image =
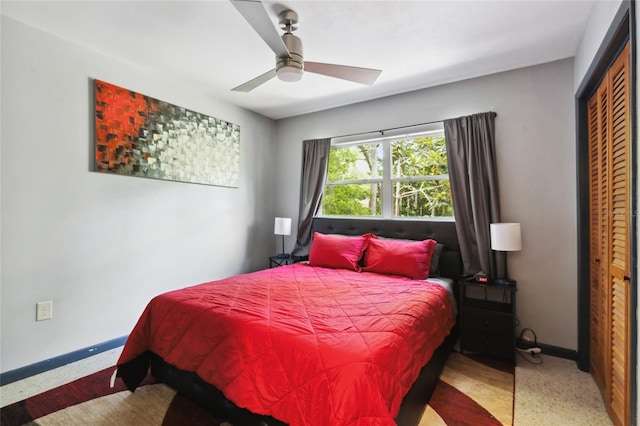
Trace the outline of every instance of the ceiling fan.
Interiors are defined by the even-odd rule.
[[[273,51],[276,55],[276,64],[275,68],[243,84],[232,89],[231,91],[248,92],[277,76],[281,81],[292,82],[299,81],[305,71],[351,81],[372,86],[382,71],[380,70],[316,62],[304,61],[303,56],[303,49],[301,39],[292,33],[298,28],[298,14],[292,10],[285,10],[278,14],[280,28],[286,32],[281,37],[273,25],[261,1],[252,0],[230,0],[233,5]]]

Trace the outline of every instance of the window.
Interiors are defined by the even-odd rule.
[[[322,205],[322,215],[381,217],[386,218],[413,217],[422,217],[429,218],[440,217],[453,218],[453,213],[444,134],[441,122],[434,129],[431,125],[431,130],[409,135],[400,135],[366,140],[334,141],[330,153],[327,179]]]

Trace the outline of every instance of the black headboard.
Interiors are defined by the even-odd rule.
[[[415,240],[433,239],[444,245],[439,264],[440,276],[456,279],[462,275],[462,264],[457,236],[456,237],[455,222],[443,221],[364,219],[317,217],[313,219],[312,231],[327,234],[360,235],[367,233],[373,233],[382,237]]]

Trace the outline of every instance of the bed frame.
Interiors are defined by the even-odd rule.
[[[439,264],[440,276],[456,279],[462,274],[462,264],[454,222],[435,221],[315,218],[312,227],[313,231],[328,234],[359,235],[370,232],[383,237],[415,240],[434,239],[444,245]],[[166,363],[157,355],[150,353],[152,374],[158,380],[169,385],[181,393],[189,397],[209,410],[221,420],[229,422],[235,426],[286,426],[285,424],[268,416],[257,415],[245,409],[238,407],[225,397],[217,388],[201,379],[194,373],[181,370]],[[438,381],[439,376],[456,339],[457,325],[453,331],[436,351],[429,362],[423,368],[417,380],[404,398],[399,415],[396,419],[397,424],[401,426],[417,425]]]

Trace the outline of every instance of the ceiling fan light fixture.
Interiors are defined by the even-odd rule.
[[[296,82],[301,80],[303,75],[303,70],[299,67],[291,65],[284,65],[279,67],[277,71],[277,75],[279,80],[287,82]]]
[[[276,69],[278,78],[282,81],[289,82],[296,82],[301,80],[304,72],[303,46],[300,38],[288,32],[281,37],[289,52],[289,56],[276,58]],[[297,15],[291,11],[285,11],[281,16],[281,21],[286,18],[286,26],[287,30],[292,29],[290,17],[287,17],[285,12],[290,12],[294,14],[295,19],[293,22],[297,24]]]
[[[284,10],[278,14],[280,28],[286,32],[279,36],[263,3],[259,0],[230,0],[240,13],[266,43],[276,55],[276,64],[275,68],[231,90],[239,92],[248,92],[277,76],[279,80],[286,82],[296,82],[301,80],[305,71],[367,85],[373,85],[380,74],[381,70],[326,63],[312,62],[305,62],[303,55],[303,45],[301,39],[292,33],[298,28],[298,16],[296,12],[291,10]]]

